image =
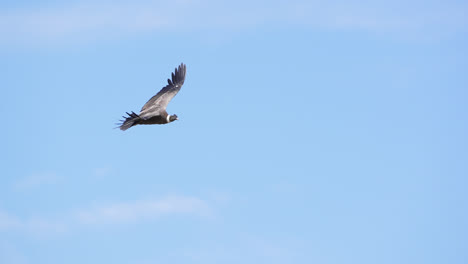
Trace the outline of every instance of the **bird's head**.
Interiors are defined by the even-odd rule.
[[[170,122],[172,122],[176,120],[178,120],[178,119],[177,115],[173,114],[175,115],[171,115],[169,119]]]

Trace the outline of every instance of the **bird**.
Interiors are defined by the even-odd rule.
[[[120,130],[124,131],[135,125],[167,124],[179,119],[176,115],[169,115],[166,110],[167,106],[172,99],[179,91],[184,83],[186,74],[186,65],[182,62],[173,72],[170,79],[167,80],[168,84],[164,87],[155,95],[148,100],[142,108],[139,114],[132,112],[130,113],[126,112],[127,116],[121,116],[125,119],[120,120],[119,126]]]

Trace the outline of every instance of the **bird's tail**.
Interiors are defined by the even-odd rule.
[[[124,131],[133,126],[136,125],[141,118],[135,113],[133,112],[130,113],[126,112],[128,116],[129,117],[121,116],[125,119],[119,121],[123,122],[119,124],[118,123],[120,130]]]

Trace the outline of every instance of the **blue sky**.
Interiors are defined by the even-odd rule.
[[[0,3],[0,82],[2,101],[0,212],[0,264],[40,263],[270,263],[468,263],[468,179],[468,106],[468,55],[468,4],[464,1],[241,1],[230,2],[181,0],[175,1],[13,1]],[[168,113],[179,115],[179,121],[163,126],[136,126],[122,133],[114,125],[126,111],[136,111],[165,84],[173,69],[183,61],[187,66],[187,79],[181,91],[168,106]]]

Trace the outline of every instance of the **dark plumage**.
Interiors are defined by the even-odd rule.
[[[172,80],[168,78],[168,84],[164,87],[143,106],[139,114],[133,112],[129,113],[127,112],[128,117],[123,116],[124,120],[121,120],[119,126],[122,131],[136,125],[147,124],[165,124],[177,120],[177,115],[169,115],[166,111],[166,107],[174,96],[178,93],[185,81],[186,69],[186,65],[182,63],[172,74]]]

